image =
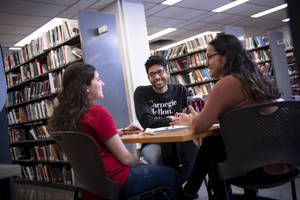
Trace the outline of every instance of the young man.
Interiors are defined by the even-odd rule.
[[[185,107],[187,107],[187,96],[189,96],[189,92],[187,88],[182,85],[172,84],[167,84],[170,74],[167,68],[167,63],[164,57],[156,55],[149,57],[145,64],[147,74],[151,85],[145,86],[139,86],[135,91],[134,96],[135,108],[137,117],[140,123],[143,128],[153,128],[169,126],[169,124],[175,116],[176,112],[182,112]],[[180,142],[176,143],[176,147],[180,164],[180,168],[183,182],[185,182],[189,176],[194,166],[194,161],[198,151],[198,149],[192,141]],[[161,148],[160,144],[147,144],[142,146],[142,152],[145,159],[151,164],[163,164]]]

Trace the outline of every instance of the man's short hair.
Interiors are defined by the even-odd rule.
[[[148,73],[149,68],[153,66],[154,65],[158,64],[163,66],[163,67],[167,72],[167,63],[166,59],[162,56],[156,55],[152,55],[154,56],[150,56],[146,62],[145,64],[147,75]]]

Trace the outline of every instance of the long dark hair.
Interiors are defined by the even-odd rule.
[[[236,77],[241,80],[243,87],[243,92],[248,96],[249,96],[256,101],[262,102],[278,98],[281,96],[277,88],[268,77],[264,76],[260,70],[257,65],[251,58],[249,54],[243,47],[240,41],[235,36],[227,34],[220,34],[213,40],[209,44],[214,47],[214,48],[218,54],[226,57],[226,62],[224,66],[224,76],[228,75],[232,75]]]
[[[83,114],[87,111],[91,103],[88,97],[87,88],[91,83],[92,79],[93,79],[96,68],[90,65],[81,63],[75,63],[68,67],[65,71],[63,76],[62,85],[62,89],[58,96],[59,105],[54,109],[54,112],[49,121],[48,127],[49,131],[80,131],[80,119]]]

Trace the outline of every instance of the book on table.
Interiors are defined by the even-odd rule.
[[[189,126],[184,126],[174,125],[176,126],[171,126],[156,128],[146,128],[144,132],[148,134],[154,135],[170,132],[186,129],[186,130],[190,130],[192,128]]]

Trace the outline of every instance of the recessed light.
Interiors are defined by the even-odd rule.
[[[176,30],[176,28],[169,28],[165,29],[149,36],[148,35],[148,39],[149,41],[162,36],[167,34]]]
[[[279,6],[263,11],[258,13],[251,16],[253,18],[258,18],[263,16],[277,11],[285,8],[288,6],[287,3],[285,4],[283,4]]]
[[[287,18],[280,21],[284,22],[289,22],[290,20],[290,18]]]
[[[169,5],[173,5],[183,0],[167,0],[163,2],[160,4]]]
[[[230,3],[220,7],[216,9],[212,10],[212,12],[222,12],[231,8],[235,7],[248,1],[250,0],[237,0],[235,1],[234,1]]]

